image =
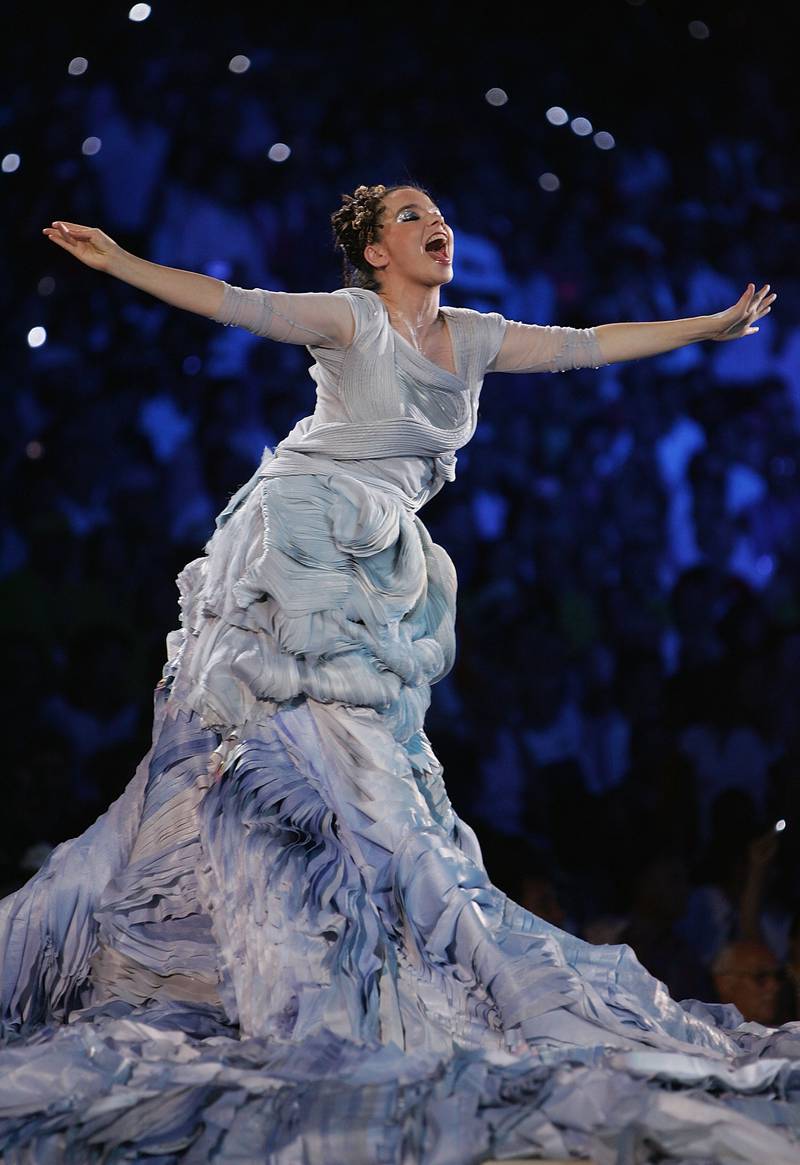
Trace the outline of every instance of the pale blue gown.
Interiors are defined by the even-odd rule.
[[[597,1162],[800,1162],[800,1024],[774,1030],[744,1023],[735,1008],[674,1001],[625,946],[592,946],[536,918],[491,884],[473,830],[453,812],[424,724],[432,687],[453,664],[456,575],[448,554],[431,540],[417,512],[454,475],[456,452],[473,436],[486,371],[560,371],[603,364],[594,329],[540,328],[465,309],[443,308],[456,372],[434,364],[395,331],[380,297],[363,289],[299,297],[227,286],[217,321],[310,348],[318,401],[224,508],[204,552],[178,575],[182,626],[168,636],[165,672],[155,691],[152,745],[123,794],[84,835],[59,846],[39,873],[0,905],[0,1154],[5,1165],[83,1161],[264,1162],[274,1165],[459,1165],[494,1158],[591,1156]],[[343,310],[354,318],[353,342],[336,341]]]

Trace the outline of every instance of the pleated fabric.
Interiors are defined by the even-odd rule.
[[[453,666],[456,589],[454,566],[418,518],[419,498],[445,471],[429,453],[415,453],[416,427],[384,480],[377,474],[383,456],[335,459],[335,446],[297,448],[316,423],[308,417],[298,436],[265,453],[259,468],[222,511],[204,552],[178,575],[182,625],[168,636],[165,671],[154,693],[153,742],[123,794],[86,833],[59,846],[39,873],[0,905],[0,1154],[6,1163],[157,1161],[456,1165],[496,1158],[592,1156],[596,1162],[800,1162],[800,1024],[774,1030],[744,1023],[735,1008],[674,1001],[625,946],[592,946],[533,916],[490,883],[474,830],[454,812],[424,722],[433,684]],[[448,415],[472,427],[480,385],[422,365],[413,350],[391,345],[379,318],[374,324],[401,402],[417,377],[428,394],[462,393]],[[479,331],[485,369],[499,344],[497,325],[472,312],[461,323]]]

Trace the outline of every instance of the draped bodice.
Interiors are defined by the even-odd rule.
[[[338,469],[398,492],[409,507],[416,509],[455,476],[456,452],[470,440],[477,424],[478,400],[486,369],[501,345],[505,324],[501,315],[447,307],[442,308],[451,339],[456,371],[452,373],[427,358],[393,328],[386,308],[377,293],[362,289],[343,289],[333,294],[348,297],[355,319],[355,336],[347,349],[309,345],[315,363],[309,371],[318,388],[315,412],[299,420],[262,467],[262,476],[306,472],[329,473]]]

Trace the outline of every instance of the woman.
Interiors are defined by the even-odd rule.
[[[43,870],[0,908],[3,1019],[11,1039],[9,1084],[0,1086],[0,1110],[13,1114],[14,1146],[129,1146],[167,1160],[478,1161],[489,1155],[596,1153],[624,1132],[666,1155],[716,1156],[750,1143],[774,1162],[796,1160],[787,1138],[742,1114],[742,1092],[790,1086],[791,1063],[758,1054],[791,1054],[798,1043],[791,1029],[740,1032],[732,1008],[679,1007],[624,947],[592,947],[523,910],[489,882],[475,835],[454,813],[423,724],[432,686],[453,663],[456,576],[448,555],[432,542],[416,511],[455,473],[455,455],[475,431],[479,393],[486,371],[556,371],[651,355],[703,339],[727,340],[752,335],[776,296],[750,284],[734,307],[704,318],[577,329],[535,326],[439,304],[440,288],[453,278],[454,234],[426,192],[415,187],[359,187],[332,216],[346,263],[346,287],[327,295],[245,291],[209,277],[150,264],[123,251],[100,230],[57,221],[43,233],[77,258],[183,309],[310,349],[318,402],[228,502],[204,551],[179,574],[182,627],[168,636],[165,673],[156,690],[153,744],[123,795],[83,836],[58,847]],[[674,1097],[675,1087],[711,1081],[730,1092],[732,1103]],[[51,1110],[24,1090],[32,1071],[45,1081]],[[763,1120],[788,1123],[795,1109],[777,1100]]]

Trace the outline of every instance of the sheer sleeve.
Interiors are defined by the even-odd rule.
[[[340,296],[333,293],[287,293],[256,289],[244,289],[224,282],[224,294],[220,309],[212,318],[223,325],[242,327],[259,336],[292,344],[339,348],[347,347],[352,341],[354,333],[354,313],[345,296]]]
[[[507,321],[507,325],[499,351],[486,371],[519,373],[554,372],[587,367],[598,368],[607,364],[601,351],[594,328],[580,329],[550,325],[546,326]]]

